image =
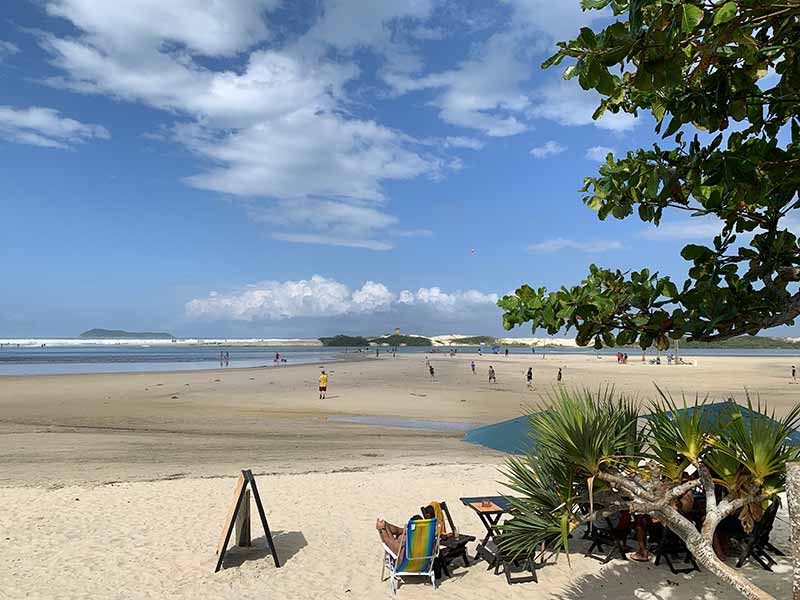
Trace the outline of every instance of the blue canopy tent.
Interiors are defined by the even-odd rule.
[[[522,416],[516,418],[476,428],[468,432],[464,437],[464,441],[471,443],[485,446],[508,454],[524,455],[532,449],[533,442],[529,435],[530,429],[528,416]],[[721,412],[731,403],[728,402],[720,402],[703,405],[703,410],[712,412],[711,424],[723,424],[717,418]],[[794,431],[787,437],[787,443],[791,446],[800,445],[800,432]],[[747,418],[750,412],[748,408],[738,404],[736,405],[743,417]],[[681,413],[687,411],[692,412],[696,409],[693,406],[677,410]],[[750,423],[747,419],[744,423]],[[643,415],[644,419],[648,415]]]
[[[523,455],[529,451],[532,443],[529,434],[530,429],[528,416],[522,416],[513,419],[472,429],[464,437],[464,441],[471,443],[485,446],[505,453]]]

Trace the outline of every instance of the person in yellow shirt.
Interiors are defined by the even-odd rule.
[[[319,378],[319,398],[324,400],[326,394],[328,382],[328,376],[323,369]]]

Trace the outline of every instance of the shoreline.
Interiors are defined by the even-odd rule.
[[[282,369],[303,367],[307,367],[314,364],[313,362],[302,362],[298,363],[281,363],[277,365],[245,366],[239,367],[233,366],[212,368],[147,370],[97,372],[99,371],[31,374],[0,374],[0,381],[5,381],[14,378],[26,378],[79,377],[102,376],[124,376],[174,374],[186,374],[221,373],[233,371],[253,371],[260,372],[265,370],[278,368]],[[345,362],[356,362],[372,359],[368,356],[352,356],[352,358],[342,359],[336,358],[326,362],[330,364],[337,364]],[[75,363],[35,363],[39,364],[77,364]],[[120,363],[99,363],[103,364],[122,364]],[[171,364],[182,364],[178,362]],[[89,363],[77,363],[81,364],[91,364]],[[149,364],[147,363],[135,363],[139,364]]]

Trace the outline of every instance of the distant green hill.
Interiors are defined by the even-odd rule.
[[[131,332],[120,330],[112,330],[96,328],[81,333],[79,337],[83,339],[174,339],[173,334],[166,332]]]
[[[320,342],[325,346],[348,347],[368,346],[370,341],[366,338],[358,336],[337,335],[332,337],[325,337],[319,338]]]
[[[390,335],[382,337],[372,338],[369,341],[381,344],[387,344],[390,346],[432,346],[432,341],[428,338],[414,336],[400,335]]]
[[[497,339],[493,337],[489,336],[470,336],[472,337],[457,338],[452,340],[450,344],[457,345],[476,345],[483,344],[489,346],[497,344]]]
[[[689,342],[682,340],[680,346],[686,349],[789,349],[800,350],[800,342],[794,342],[783,338],[779,338],[763,336],[749,336],[745,335],[711,343],[701,342]]]

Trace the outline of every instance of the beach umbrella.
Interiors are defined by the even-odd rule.
[[[523,455],[533,450],[533,442],[530,437],[530,424],[528,415],[516,418],[472,429],[464,437],[464,441],[497,450],[508,454]],[[724,431],[725,421],[717,419],[721,413],[731,403],[724,402],[701,405],[696,408],[711,412],[711,421],[713,425]],[[787,437],[787,444],[791,446],[800,445],[800,432],[794,431]],[[733,403],[743,416],[748,427],[750,411],[747,407]],[[686,408],[678,409],[677,413],[692,412],[697,409],[692,406]],[[710,433],[720,433],[720,431],[713,431]],[[646,419],[648,415],[641,417]]]

